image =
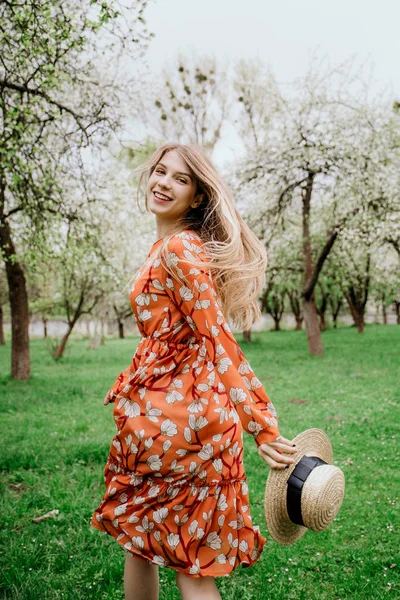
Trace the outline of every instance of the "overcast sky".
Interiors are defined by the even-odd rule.
[[[212,53],[219,57],[237,58],[257,56],[271,67],[279,82],[287,82],[306,72],[312,55],[325,56],[330,63],[335,64],[353,56],[361,62],[367,59],[373,68],[376,91],[384,89],[395,98],[400,99],[400,0],[251,0],[151,0],[146,12],[148,29],[155,34],[146,56],[151,69],[156,72],[167,62],[172,60],[178,51],[193,51],[199,54]],[[221,149],[219,158],[228,158],[230,150],[226,147]]]

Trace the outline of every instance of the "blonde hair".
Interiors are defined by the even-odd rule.
[[[200,268],[212,270],[212,277],[225,317],[231,320],[240,330],[248,330],[261,314],[257,300],[265,284],[266,277],[267,253],[264,246],[250,229],[236,209],[232,191],[222,180],[213,164],[198,145],[185,145],[177,143],[166,143],[158,148],[151,156],[134,170],[140,175],[137,197],[138,207],[143,183],[146,183],[145,195],[147,211],[147,183],[157,164],[168,151],[175,150],[185,162],[194,176],[196,184],[196,194],[203,194],[203,201],[195,208],[189,207],[176,222],[176,228],[174,232],[164,237],[162,243],[151,256],[152,260],[159,258],[168,273],[178,281],[182,281],[173,265],[172,271],[167,263],[168,243],[173,236],[187,229],[195,230],[203,242],[203,250],[209,261],[194,261],[190,263]]]

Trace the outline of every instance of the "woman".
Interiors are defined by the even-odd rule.
[[[158,237],[136,277],[130,296],[133,311],[142,336],[130,366],[122,373],[107,394],[104,403],[114,402],[114,417],[118,431],[112,442],[104,476],[107,491],[91,522],[93,526],[113,536],[126,550],[124,582],[126,600],[158,599],[158,565],[174,569],[183,600],[220,599],[214,577],[230,574],[238,565],[250,566],[258,560],[266,540],[251,522],[247,484],[243,464],[243,428],[254,437],[260,455],[271,468],[283,469],[295,461],[290,455],[296,452],[291,441],[280,436],[274,407],[241,351],[224,316],[230,317],[241,329],[248,329],[260,314],[257,299],[265,280],[266,251],[236,211],[231,193],[200,148],[176,144],[167,144],[160,147],[140,168],[141,182],[146,179],[146,208],[155,215]]]

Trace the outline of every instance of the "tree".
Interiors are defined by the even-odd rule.
[[[38,241],[46,236],[55,219],[58,227],[60,217],[68,222],[81,219],[82,207],[96,198],[93,189],[102,146],[118,131],[123,112],[123,98],[129,88],[129,78],[120,66],[119,56],[136,57],[143,48],[149,37],[144,25],[143,13],[148,0],[132,0],[125,5],[94,0],[67,0],[61,3],[53,3],[43,0],[33,3],[29,0],[17,2],[3,2],[0,8],[0,241],[0,246],[6,267],[12,323],[12,378],[23,380],[29,378],[30,370],[28,324],[29,320],[26,279],[22,263],[21,240],[27,255]],[[104,47],[110,51],[105,68]],[[75,189],[71,190],[70,181],[75,180]]]
[[[274,76],[260,59],[242,59],[237,62],[235,69],[235,76],[233,84],[234,93],[238,103],[233,119],[247,150],[252,152],[254,148],[261,149],[267,141],[269,128],[273,126],[274,119],[281,109],[281,94]]]
[[[274,236],[268,244],[268,263],[266,280],[267,284],[263,296],[263,309],[268,311],[274,320],[276,332],[280,329],[280,323],[285,307],[285,300],[287,296],[296,321],[296,330],[301,330],[302,315],[300,299],[301,289],[301,277],[302,273],[301,256],[299,252],[299,244],[298,233],[292,222],[282,222],[280,230],[275,232]]]
[[[275,280],[276,275],[277,275],[275,271],[269,271],[269,279],[267,282],[266,288],[262,296],[262,301],[261,310],[269,313],[273,319],[274,323],[274,331],[280,331],[280,323],[284,311],[285,301],[285,293],[282,289],[281,282]]]
[[[5,274],[4,269],[0,267],[0,345],[6,345],[4,330],[4,321],[3,306],[5,305],[8,294],[7,286],[7,282]]]
[[[239,164],[239,194],[258,193],[259,201],[253,217],[262,223],[270,238],[274,235],[289,212],[300,216],[303,260],[303,283],[302,296],[303,312],[310,353],[316,355],[323,355],[323,348],[315,301],[315,289],[320,273],[341,231],[351,227],[358,213],[362,214],[362,221],[381,220],[398,194],[399,187],[397,133],[398,125],[387,106],[369,106],[363,94],[363,82],[348,69],[342,67],[320,73],[311,70],[304,79],[297,81],[292,93],[278,94],[275,89],[271,114],[256,119],[259,124],[266,123],[261,142]],[[254,121],[259,105],[252,100],[253,89],[242,86],[238,101],[243,108],[239,132],[244,135],[251,133],[250,113]],[[322,237],[325,243],[318,244]]]
[[[287,290],[287,294],[289,299],[290,306],[296,322],[296,330],[300,331],[302,328],[303,317],[302,313],[301,300],[301,290],[300,286],[296,285],[289,285]]]
[[[84,315],[90,315],[101,300],[109,291],[113,281],[113,271],[112,266],[103,253],[101,248],[98,244],[99,238],[98,232],[87,233],[85,229],[81,230],[73,224],[68,229],[64,238],[59,245],[59,250],[52,263],[56,267],[56,271],[53,276],[59,278],[60,290],[57,294],[58,305],[64,310],[66,316],[68,328],[60,343],[54,353],[54,357],[57,361],[62,357],[69,338],[78,320]]]
[[[398,276],[400,264],[400,206],[397,211],[390,215],[389,214],[385,224],[384,242],[390,245],[395,251],[397,255],[397,278],[394,278],[397,280],[396,289],[393,294],[393,307],[396,313],[397,324],[400,324],[400,283],[398,280]]]
[[[400,283],[400,273],[398,257],[394,248],[386,243],[383,243],[374,254],[371,294],[374,299],[377,309],[382,311],[383,324],[387,324],[388,320],[387,315],[387,310],[393,307],[397,315],[397,322],[399,322],[396,305],[399,299]]]
[[[155,151],[156,145],[153,140],[148,139],[141,143],[131,143],[118,149],[114,157],[108,161],[106,169],[106,178],[108,182],[109,194],[108,205],[110,209],[109,213],[103,217],[103,222],[108,224],[102,234],[102,246],[107,249],[107,258],[113,266],[113,286],[105,297],[106,311],[109,317],[117,320],[119,337],[124,339],[125,331],[125,321],[133,315],[129,299],[130,284],[135,275],[142,265],[152,244],[156,238],[153,213],[144,211],[143,198],[139,198],[137,203],[135,195],[138,185],[137,177],[133,173],[134,168]],[[118,219],[114,218],[117,213]]]
[[[120,339],[124,339],[125,335],[125,331],[124,327],[126,319],[132,316],[132,309],[126,299],[122,303],[120,298],[116,298],[113,304],[113,308],[115,316],[117,320],[118,326],[118,334]]]
[[[320,327],[321,331],[325,331],[327,328],[326,317],[326,313],[328,308],[328,304],[329,294],[328,290],[324,284],[323,279],[320,274],[318,282],[315,289],[316,293],[316,307],[317,311],[320,321]]]
[[[321,313],[329,307],[334,328],[337,328],[337,322],[338,316],[343,304],[344,298],[342,286],[342,274],[340,270],[340,265],[335,259],[334,253],[331,253],[324,265],[323,271],[320,275],[318,283],[318,288],[320,292],[321,304],[319,302],[317,297],[317,308],[321,321],[321,330],[324,330],[323,322],[325,321],[325,317],[321,318]],[[324,300],[324,306],[322,306],[322,300]]]
[[[143,117],[156,133],[157,137],[184,143],[198,143],[211,154],[220,138],[230,110],[230,98],[227,74],[227,66],[220,63],[215,57],[179,55],[173,63],[164,68],[161,76],[153,79],[142,95],[143,109]],[[154,110],[149,109],[149,101],[153,104]]]
[[[347,267],[345,275],[345,281],[343,291],[351,312],[355,324],[360,334],[364,332],[364,316],[370,288],[371,274],[371,254],[367,250],[367,253],[358,256],[358,260],[351,263],[347,263]]]
[[[57,270],[55,264],[51,264],[52,257],[52,253],[45,255],[43,262],[40,260],[40,256],[36,255],[34,264],[24,269],[27,276],[27,286],[29,301],[29,311],[30,315],[40,315],[43,323],[44,338],[48,338],[48,328],[47,328],[49,316],[53,314],[57,308],[56,294],[57,290],[56,287],[57,283],[56,279],[53,275]]]

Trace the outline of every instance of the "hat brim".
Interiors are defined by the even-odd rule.
[[[281,469],[270,469],[265,488],[264,509],[265,518],[268,530],[274,540],[283,545],[288,545],[292,544],[301,538],[307,530],[307,527],[295,524],[289,518],[286,504],[287,488],[287,483],[288,479],[298,463],[304,455],[318,457],[328,464],[332,464],[333,460],[333,455],[332,446],[329,439],[324,431],[316,428],[312,428],[300,433],[292,440],[297,449],[297,454],[291,455],[295,459],[295,463],[289,465],[289,468]]]

